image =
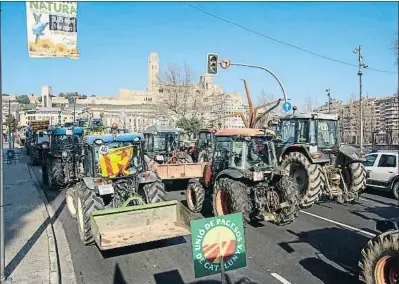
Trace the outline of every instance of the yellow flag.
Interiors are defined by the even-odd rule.
[[[101,171],[101,176],[106,177],[113,178],[117,176],[121,173],[124,175],[128,175],[129,173],[127,170],[132,159],[133,153],[133,146],[125,146],[127,147],[122,147],[109,150],[105,153],[99,153],[99,163]]]

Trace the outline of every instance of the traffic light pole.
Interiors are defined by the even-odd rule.
[[[239,63],[230,63],[230,65],[235,66],[241,66],[246,67],[255,68],[263,70],[267,72],[275,78],[279,85],[282,91],[284,98],[285,102],[287,102],[287,97],[284,86],[283,85],[279,78],[270,70],[268,68],[261,66],[247,64]]]

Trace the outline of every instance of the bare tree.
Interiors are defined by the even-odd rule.
[[[262,89],[262,90],[257,100],[257,105],[261,105],[274,102],[276,99],[273,93],[266,93],[266,91]],[[258,125],[262,125],[266,124],[276,116],[281,114],[281,113],[280,109],[277,108],[266,114],[263,118],[259,120]]]
[[[159,79],[160,84],[159,97],[157,104],[157,110],[158,114],[167,118],[171,121],[175,122],[194,112],[198,109],[200,102],[194,92],[195,92],[192,82],[193,76],[192,68],[185,62],[182,66],[174,64],[170,64],[167,69],[167,70],[162,73]]]

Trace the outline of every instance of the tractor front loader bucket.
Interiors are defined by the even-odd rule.
[[[145,243],[158,240],[168,239],[181,236],[190,235],[190,225],[191,213],[178,201],[167,201],[157,203],[133,206],[128,206],[115,209],[108,209],[95,211],[91,212],[91,223],[92,233],[97,244],[100,250],[106,250],[133,245]]]

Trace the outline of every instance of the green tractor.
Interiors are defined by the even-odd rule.
[[[50,146],[45,158],[45,163],[42,164],[42,173],[43,183],[53,190],[65,188],[78,181],[82,173],[81,165],[82,149],[81,145],[83,134],[83,128],[79,127],[63,128],[65,127],[57,127],[49,129],[50,137]]]
[[[362,163],[364,156],[357,147],[346,145],[341,145],[339,139],[340,138],[338,120],[337,116],[333,115],[316,113],[300,114],[297,115],[293,114],[280,117],[277,129],[277,151],[281,165],[288,170],[297,183],[300,189],[300,206],[303,208],[311,207],[314,203],[324,197],[331,199],[335,199],[340,203],[356,201],[366,186],[366,172]]]
[[[126,133],[115,135],[93,135],[85,136],[83,145],[84,151],[84,178],[73,187],[69,188],[66,193],[67,208],[71,216],[77,219],[80,238],[84,246],[96,243],[101,250],[105,250],[158,240],[166,239],[190,234],[189,222],[192,214],[177,201],[166,201],[166,194],[164,186],[155,173],[148,171],[143,155],[144,136],[140,133]]]

